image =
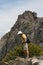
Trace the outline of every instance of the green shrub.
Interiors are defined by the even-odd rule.
[[[13,59],[17,56],[21,56],[20,55],[22,51],[22,47],[20,46],[16,46],[16,47],[9,51],[5,57],[5,58],[2,59],[2,62],[6,62]]]
[[[28,46],[29,50],[29,52],[30,54],[28,55],[33,56],[40,56],[42,54],[39,52],[42,52],[42,48],[35,44],[30,43]]]
[[[23,53],[22,46],[16,46],[16,47],[9,51],[5,57],[5,58],[2,59],[2,62],[6,62],[11,60],[15,58],[15,56],[22,56]],[[28,48],[30,57],[34,56],[38,56],[43,55],[43,48],[42,48],[35,44],[30,43],[29,45],[28,43]]]

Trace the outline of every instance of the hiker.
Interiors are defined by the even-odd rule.
[[[27,43],[29,42],[30,44],[30,42],[27,38],[26,34],[25,34],[21,31],[19,31],[18,34],[19,35],[21,36],[23,45],[23,52],[25,57],[28,58],[29,56],[28,45]]]

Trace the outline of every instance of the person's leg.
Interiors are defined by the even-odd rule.
[[[29,58],[29,51],[25,50],[24,50],[23,54],[24,52],[24,57],[27,58]]]
[[[27,51],[27,58],[29,58],[29,51]]]
[[[25,59],[27,56],[27,52],[28,51],[24,50],[24,55]]]

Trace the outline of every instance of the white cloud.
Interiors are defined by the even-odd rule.
[[[34,11],[38,13],[38,16],[43,16],[43,0],[18,0],[20,1],[16,0],[18,1],[14,3],[15,2],[11,3],[13,2],[9,3],[1,4],[0,9],[0,32],[2,32],[3,34],[0,35],[0,36],[9,31],[16,21],[19,14],[23,13],[25,10],[29,10]],[[4,32],[5,33],[3,33],[3,32]]]

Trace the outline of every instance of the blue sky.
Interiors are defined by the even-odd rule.
[[[43,17],[43,0],[0,0],[0,37],[4,36],[3,35],[9,31],[10,31],[11,27],[13,26],[16,21],[19,14],[21,14],[26,10],[34,11],[38,13],[38,16]]]

